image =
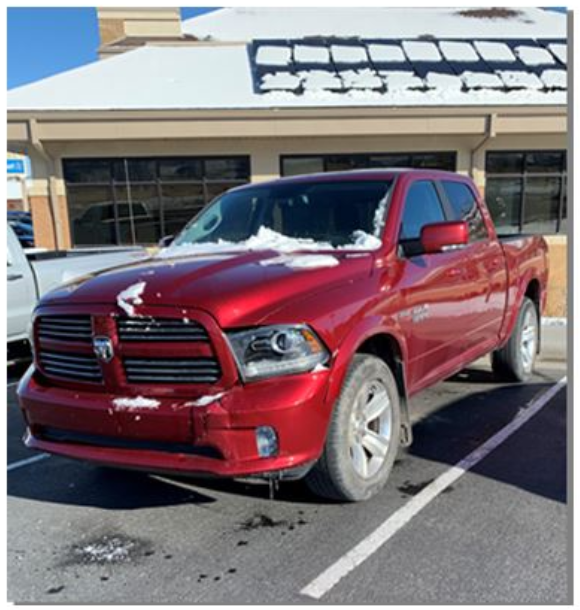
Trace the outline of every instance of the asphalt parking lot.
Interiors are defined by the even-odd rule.
[[[384,523],[403,514],[418,495],[458,462],[493,437],[565,375],[565,363],[541,365],[532,381],[524,385],[498,385],[485,367],[472,368],[413,399],[415,443],[400,453],[387,487],[379,496],[364,504],[321,503],[299,483],[283,484],[274,501],[269,501],[266,486],[240,482],[195,480],[105,469],[52,456],[8,471],[8,600],[19,603],[315,603],[306,593],[309,584]],[[566,445],[566,386],[555,394],[539,411],[472,468],[438,494],[371,555],[325,591],[319,600],[325,603],[474,603],[563,603],[571,601],[568,578],[568,537]],[[34,456],[21,445],[23,427],[15,398],[15,383],[23,370],[12,368],[9,373],[8,400],[8,465]]]

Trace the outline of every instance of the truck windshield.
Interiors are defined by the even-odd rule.
[[[227,193],[216,200],[191,221],[172,244],[177,246],[210,243],[242,243],[251,239],[253,245],[262,234],[281,235],[292,239],[306,240],[305,245],[340,247],[356,247],[364,249],[376,249],[379,245],[393,180],[369,181],[348,181],[291,183],[252,187]]]

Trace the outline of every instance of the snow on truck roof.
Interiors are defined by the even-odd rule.
[[[183,23],[183,31],[198,38],[238,40],[239,44],[205,44],[186,46],[146,46],[8,91],[8,110],[206,110],[329,107],[528,105],[562,105],[566,103],[567,76],[566,16],[538,9],[299,9],[234,9],[224,9]]]

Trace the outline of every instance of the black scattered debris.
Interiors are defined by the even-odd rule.
[[[248,519],[241,524],[241,529],[245,531],[249,531],[264,528],[270,528],[283,526],[288,524],[284,520],[277,521],[268,516],[264,514],[255,514],[254,516]]]
[[[402,485],[397,488],[401,493],[407,496],[415,496],[435,480],[432,478],[420,483],[414,484],[407,480]]]
[[[65,588],[65,586],[64,585],[60,585],[58,586],[49,588],[47,591],[47,594],[57,594],[64,590]]]
[[[248,545],[248,541],[244,540],[241,540],[237,542],[237,546],[246,546]]]

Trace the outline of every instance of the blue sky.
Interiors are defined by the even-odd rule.
[[[8,89],[41,79],[59,72],[65,71],[96,60],[96,51],[99,44],[96,12],[95,8],[8,8],[7,14],[8,46]],[[182,8],[182,18],[190,18],[214,10],[216,8]]]

